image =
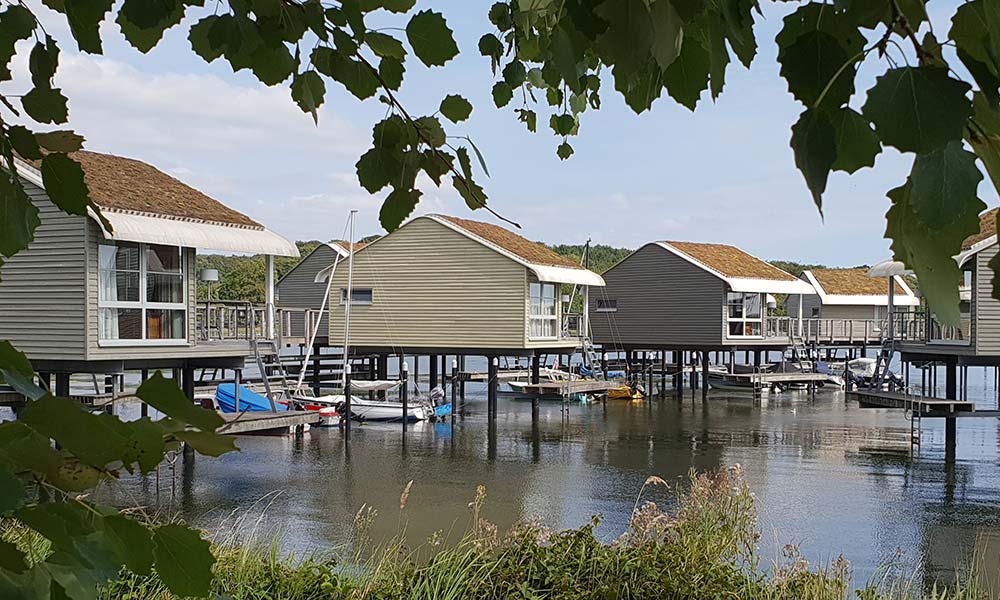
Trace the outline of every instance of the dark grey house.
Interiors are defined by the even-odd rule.
[[[773,294],[814,294],[812,286],[788,273],[737,248],[728,245],[686,242],[653,242],[647,244],[603,274],[607,287],[590,291],[591,326],[594,340],[606,348],[625,349],[715,350],[713,349],[768,347],[788,345],[801,323],[793,316],[770,315],[774,302]]]
[[[267,254],[271,303],[263,312],[263,334],[274,332],[273,256],[299,256],[295,245],[247,217],[149,165],[136,160],[90,152],[76,152],[73,157],[82,164],[91,196],[113,228],[109,232],[94,215],[78,216],[63,213],[47,197],[39,171],[31,163],[19,162],[18,172],[42,220],[29,247],[4,263],[0,275],[0,339],[8,340],[29,356],[38,372],[64,374],[77,372],[112,373],[132,369],[220,366],[240,369],[251,350],[247,340],[205,341],[198,334],[195,259],[197,249]]]

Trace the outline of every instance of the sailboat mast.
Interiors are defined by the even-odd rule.
[[[589,286],[584,284],[583,289],[582,327],[583,335],[584,338],[590,338],[589,317]],[[586,269],[590,270],[590,247],[591,241],[588,237],[584,251],[584,265]]]
[[[349,365],[350,327],[350,315],[353,296],[353,271],[355,228],[355,217],[358,210],[351,210],[349,217],[349,235],[348,248],[349,252],[348,261],[348,276],[345,306],[345,317],[344,336],[343,359],[342,382],[346,386],[346,378]]]

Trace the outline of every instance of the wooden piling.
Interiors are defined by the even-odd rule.
[[[494,423],[497,415],[497,408],[498,370],[498,360],[496,356],[490,356],[488,360],[488,417],[490,424]]]
[[[459,365],[457,357],[452,362],[451,400],[451,420],[453,424],[456,418],[457,410],[457,392],[459,384]]]
[[[402,405],[402,429],[405,435],[408,427],[408,367],[404,361],[400,376],[400,380],[402,383],[400,394],[400,398]]]
[[[707,351],[702,351],[701,357],[702,359],[701,369],[702,373],[702,379],[701,383],[702,387],[702,395],[703,399],[707,399],[709,386],[708,382],[709,368],[709,355]]]
[[[432,389],[438,385],[438,361],[436,355],[429,355],[429,389]]]

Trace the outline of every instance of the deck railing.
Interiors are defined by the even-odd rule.
[[[196,317],[199,340],[204,342],[223,341],[249,341],[266,338],[266,310],[264,306],[246,302],[224,301],[199,301],[197,305]],[[322,312],[316,309],[276,308],[275,313],[275,334],[279,340],[304,339],[311,333],[318,319],[322,318]],[[318,335],[326,335],[321,330]]]
[[[886,324],[885,320],[866,319],[804,318],[800,320],[796,317],[776,316],[767,318],[766,338],[797,338],[808,343],[878,343],[883,337]]]
[[[942,325],[933,314],[929,314],[924,311],[915,311],[917,312],[897,313],[894,317],[894,338],[898,341],[906,341],[928,343],[961,344],[970,344],[972,339],[971,330],[971,315],[967,314],[961,315],[959,326],[950,326]]]

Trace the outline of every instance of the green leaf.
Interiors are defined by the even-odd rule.
[[[400,41],[393,37],[379,32],[369,31],[365,37],[365,41],[375,54],[381,57],[391,57],[401,61],[405,59],[406,55],[406,50]]]
[[[137,389],[136,396],[160,412],[172,418],[195,427],[203,431],[214,431],[224,423],[223,418],[215,412],[195,405],[192,399],[187,398],[174,382],[163,377],[158,370]]]
[[[562,78],[573,91],[582,91],[578,69],[578,64],[582,53],[575,40],[575,36],[568,31],[565,26],[561,25],[552,30],[549,42],[550,61]],[[525,77],[536,87],[546,87],[542,78],[542,73],[540,69],[535,68],[531,71],[537,71],[537,77],[528,73]]]
[[[571,145],[564,141],[557,149],[557,155],[561,160],[565,160],[572,156],[574,151]]]
[[[391,232],[398,228],[414,210],[422,194],[419,190],[397,188],[390,193],[385,200],[380,211],[380,222],[387,232]]]
[[[440,187],[442,181],[442,177],[449,172],[455,158],[446,152],[442,151],[426,150],[420,153],[420,166],[431,180]]]
[[[730,62],[730,56],[727,48],[723,21],[713,13],[709,13],[703,20],[702,36],[707,47],[709,56],[709,82],[711,95],[714,101],[720,96],[724,87],[726,70]],[[690,39],[685,43],[692,44],[697,43],[696,39]]]
[[[119,428],[128,441],[121,457],[125,467],[132,471],[131,465],[138,463],[141,472],[145,474],[154,471],[163,460],[163,456],[166,449],[164,439],[164,428],[161,422],[153,422],[150,418],[146,417],[125,423]],[[109,415],[103,418],[115,419]]]
[[[50,37],[46,36],[46,40],[44,44],[40,42],[36,42],[30,54],[29,63],[29,68],[33,85],[37,88],[50,88],[52,79],[58,67],[59,59],[59,49],[54,40]]]
[[[203,597],[208,596],[211,590],[212,574],[212,567],[215,561],[208,542],[201,538],[200,532],[182,525],[172,524],[160,526],[153,530],[155,566],[159,578],[175,595]]]
[[[801,114],[797,123],[792,127],[791,146],[794,153],[796,166],[802,172],[817,208],[822,216],[822,195],[825,191],[830,170],[836,159],[836,144],[834,128],[825,112],[814,109],[808,109]]]
[[[399,172],[401,168],[401,160],[397,153],[385,148],[376,147],[369,150],[359,158],[356,167],[359,182],[369,193],[375,193],[387,186]]]
[[[37,433],[23,423],[15,421],[0,423],[0,463],[16,471],[27,469],[49,476],[57,472],[62,462],[60,454],[52,448],[48,438]]]
[[[13,181],[7,176],[0,176],[0,254],[9,257],[26,248],[33,239],[33,233],[40,223],[39,211],[24,191],[19,181]]]
[[[125,0],[116,20],[119,25],[122,33],[132,46],[141,52],[146,53],[158,44],[167,28],[177,25],[183,18],[186,4],[180,0],[162,0],[154,2],[147,0]]]
[[[512,88],[516,88],[520,86],[524,83],[526,76],[526,70],[522,62],[515,60],[507,64],[503,69],[502,74],[505,82]]]
[[[728,33],[727,37],[732,48],[741,62],[746,68],[750,68],[752,61],[756,54],[757,49],[756,40],[753,33],[753,22],[752,11],[755,7],[760,12],[758,0],[720,0],[723,18],[726,24]]]
[[[362,11],[369,12],[380,8],[395,13],[406,13],[414,7],[416,0],[360,0],[359,5]]]
[[[555,133],[562,136],[566,136],[574,134],[577,124],[577,122],[574,116],[570,114],[563,114],[559,115],[552,115],[550,119],[550,125]]]
[[[677,102],[694,111],[702,93],[708,85],[710,63],[708,51],[699,43],[684,43],[678,57],[663,74],[663,82],[669,95]]]
[[[22,481],[7,468],[0,464],[0,514],[5,514],[15,510],[21,507],[25,500],[25,489]]]
[[[216,15],[210,15],[200,20],[190,28],[188,37],[193,51],[207,62],[211,62],[223,55],[227,45],[225,41],[226,35],[221,31],[228,28],[228,23],[232,20],[228,14],[223,17]]]
[[[952,141],[945,146],[926,153],[918,154],[913,165],[911,176],[910,204],[914,212],[921,221],[941,226],[950,224],[962,216],[963,211],[955,208],[967,205],[980,205],[976,194],[982,175],[976,165],[976,155],[964,150],[962,141]]]
[[[472,105],[466,99],[459,95],[448,95],[442,101],[440,105],[440,112],[453,123],[457,123],[468,119],[473,109]]]
[[[959,59],[964,63],[992,104],[996,105],[1000,100],[998,89],[1000,85],[1000,31],[995,30],[1000,24],[1000,12],[990,8],[989,3],[982,0],[976,0],[960,4],[953,17],[949,36],[955,43]],[[991,25],[991,14],[997,18],[998,22]]]
[[[652,46],[652,55],[661,69],[667,69],[680,54],[683,38],[683,22],[674,7],[670,0],[656,0],[651,7],[651,15],[655,36]]]
[[[959,254],[964,240],[980,230],[979,212],[986,206],[981,202],[954,204],[953,209],[957,215],[950,224],[926,224],[916,215],[911,202],[911,184],[909,180],[904,185],[888,192],[892,205],[886,215],[887,223],[885,237],[892,240],[893,259],[901,261],[915,273],[919,280],[922,294],[942,324],[957,327],[960,321],[959,302],[959,288],[963,282],[963,275],[953,256]]]
[[[36,22],[32,13],[23,6],[15,4],[6,4],[6,10],[0,13],[0,80],[10,80],[12,75],[9,69],[9,64],[16,51],[15,45],[18,41],[30,38],[36,28]]]
[[[63,96],[59,88],[43,88],[35,87],[20,99],[25,112],[35,120],[41,123],[57,124],[67,122],[68,116],[67,98]]]
[[[974,115],[967,130],[967,140],[984,165],[995,188],[1000,191],[1000,109],[991,106],[983,94],[976,93],[973,100]]]
[[[69,130],[61,130],[33,134],[39,146],[50,152],[57,153],[69,153],[81,150],[85,140],[84,137]]]
[[[966,95],[971,87],[967,83],[949,77],[947,69],[932,67],[904,67],[890,70],[878,78],[875,86],[869,90],[868,98],[861,111],[874,125],[883,143],[905,152],[926,152],[945,145],[949,141],[962,139],[964,129],[973,108]]]
[[[594,9],[595,13],[609,23],[607,29],[596,41],[594,46],[607,63],[614,65],[617,77],[628,79],[639,71],[644,64],[649,62],[656,34],[649,8],[644,0],[606,0]]]
[[[12,543],[0,539],[0,573],[4,570],[19,574],[27,571],[28,567],[25,554]],[[0,592],[4,591],[3,583],[0,581]],[[4,595],[4,598],[11,597]]]
[[[843,171],[849,173],[853,173],[862,168],[874,166],[876,156],[882,151],[880,141],[868,120],[852,109],[845,107],[839,109],[831,115],[831,122],[834,128],[836,143],[836,159],[832,166],[833,170]]]
[[[72,35],[76,40],[80,51],[99,55],[103,52],[100,33],[100,25],[113,5],[113,0],[78,0],[65,3],[65,11]]]
[[[295,71],[296,61],[286,45],[280,43],[273,46],[262,45],[253,52],[250,58],[251,68],[258,80],[269,86],[277,85],[292,76]]]
[[[322,104],[324,100],[325,90],[325,84],[320,76],[314,70],[309,70],[294,77],[291,87],[291,93],[293,99],[303,112],[311,113],[315,122],[318,123],[318,114],[317,110]]]
[[[484,191],[479,185],[474,182],[471,166],[471,162],[468,151],[465,147],[459,147],[456,152],[462,172],[462,178],[453,177],[453,184],[470,209],[475,210],[486,206],[487,198]]]
[[[822,97],[822,106],[835,108],[847,103],[854,91],[854,71],[850,68],[840,70],[851,58],[835,37],[822,31],[810,31],[799,37],[780,60],[782,65],[780,73],[786,80],[793,96],[807,107],[817,107]]]
[[[401,86],[404,74],[404,66],[403,62],[389,57],[381,58],[378,70],[383,83],[391,90],[398,90]]]
[[[480,39],[478,43],[478,48],[481,55],[487,57],[491,57],[491,68],[494,74],[503,54],[503,46],[499,39],[494,34],[485,34]]]
[[[232,436],[219,434],[211,432],[195,431],[179,431],[174,434],[175,439],[190,445],[200,454],[215,457],[238,450],[235,444],[235,440]]]
[[[518,109],[517,112],[519,121],[525,123],[528,130],[533,133],[537,131],[537,116],[534,111],[525,109]]]
[[[413,15],[406,27],[407,38],[417,57],[427,66],[441,66],[458,54],[458,48],[444,18],[440,13],[429,10],[425,10]]]
[[[47,154],[43,159],[40,170],[47,195],[58,207],[69,214],[86,215],[90,201],[88,188],[84,180],[84,173],[80,164],[66,154],[58,153]]]
[[[496,108],[501,108],[507,105],[513,97],[513,91],[507,83],[502,81],[495,83],[492,89],[492,94]]]
[[[514,23],[509,4],[502,2],[497,2],[493,4],[488,12],[489,21],[501,31],[506,31],[512,28]]]
[[[5,383],[31,400],[37,399],[45,395],[45,391],[35,385],[33,368],[25,355],[19,351],[8,341],[0,339],[0,383]]]
[[[446,141],[446,134],[438,119],[431,116],[425,116],[414,120],[414,125],[425,143],[436,148],[444,145]]]
[[[345,57],[338,51],[324,47],[318,47],[313,52],[312,57],[313,65],[319,72],[331,77],[343,85],[348,91],[361,100],[374,96],[378,88],[379,83],[369,67],[357,60]]]
[[[43,157],[34,133],[22,126],[18,125],[10,126],[8,133],[9,141],[15,152],[25,159],[30,160],[39,160]]]
[[[118,427],[108,419],[93,414],[85,410],[73,400],[51,396],[46,396],[38,400],[28,402],[18,418],[22,422],[41,434],[53,439],[61,446],[85,463],[96,468],[103,468],[114,462],[122,460],[129,441]]]
[[[123,562],[131,572],[140,575],[148,575],[151,571],[154,561],[152,534],[150,530],[142,524],[121,514],[115,514],[103,517],[103,525],[113,546]]]

